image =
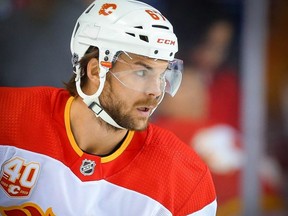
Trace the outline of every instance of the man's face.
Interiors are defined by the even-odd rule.
[[[165,88],[165,80],[164,73],[168,65],[167,61],[157,60],[151,59],[137,55],[129,54],[130,57],[126,56],[123,52],[119,57],[119,59],[107,75],[107,80],[103,91],[100,97],[101,104],[107,113],[121,126],[130,130],[144,130],[147,126],[149,117],[154,108],[156,108],[163,93],[163,88]]]

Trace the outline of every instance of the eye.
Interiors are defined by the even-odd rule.
[[[137,70],[139,71],[135,71],[135,74],[138,76],[142,77],[146,76],[148,72],[145,70]]]

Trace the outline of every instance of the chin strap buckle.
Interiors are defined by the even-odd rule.
[[[103,110],[103,108],[97,103],[93,101],[88,107],[94,112],[97,117],[99,117],[100,114]]]

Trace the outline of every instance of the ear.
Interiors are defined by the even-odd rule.
[[[99,71],[100,73],[99,65],[99,61],[95,58],[91,58],[93,59],[90,59],[87,65],[87,75],[90,81],[94,83],[99,83]]]

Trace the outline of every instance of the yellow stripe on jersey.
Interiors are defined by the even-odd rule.
[[[74,151],[81,157],[83,154],[83,152],[79,147],[76,142],[71,129],[70,120],[70,115],[71,105],[74,99],[74,97],[70,97],[67,102],[65,108],[64,116],[66,129],[66,132],[72,147],[73,147]]]
[[[123,152],[128,146],[132,139],[134,135],[134,131],[129,131],[127,136],[125,140],[122,145],[121,145],[119,149],[118,149],[112,154],[108,156],[104,157],[101,158],[101,163],[105,163],[109,162],[113,160],[123,153]]]

